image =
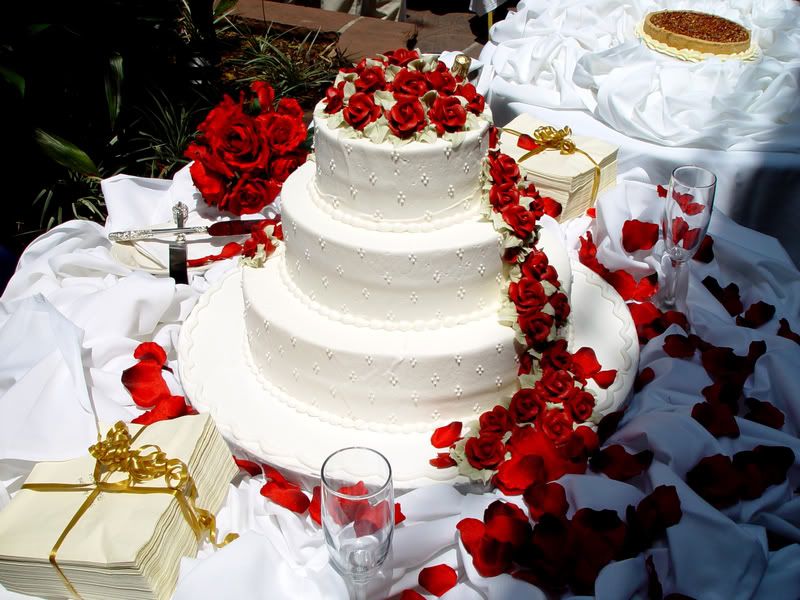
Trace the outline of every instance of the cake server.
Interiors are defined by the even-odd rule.
[[[169,275],[174,278],[176,284],[188,284],[187,259],[187,254],[185,233],[178,232],[174,241],[170,241],[169,246]],[[173,208],[173,216],[178,230],[182,229],[188,214],[188,208],[184,203],[178,202]]]
[[[209,226],[178,227],[172,228],[135,230],[112,232],[108,234],[108,240],[115,242],[123,242],[143,240],[161,236],[179,234],[204,234],[214,237],[244,235],[250,234],[254,225],[262,224],[265,220],[236,220],[216,222]]]

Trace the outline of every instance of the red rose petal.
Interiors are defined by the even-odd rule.
[[[371,535],[385,527],[389,522],[391,514],[387,500],[385,500],[375,505],[370,505],[368,501],[358,502],[358,508],[354,517],[354,530],[358,538],[367,535]]]
[[[596,217],[596,209],[595,207],[591,207],[586,210],[586,216],[591,217],[589,218],[595,219]]]
[[[634,454],[629,453],[624,447],[618,444],[614,444],[605,448],[594,454],[590,460],[590,467],[593,471],[602,473],[612,479],[623,481],[638,475],[651,465],[653,458],[653,451],[647,450]]]
[[[793,332],[791,328],[787,319],[781,318],[779,321],[779,327],[777,335],[793,341],[798,344],[800,344],[800,334]]]
[[[309,514],[313,521],[321,526],[321,486],[315,486],[312,491],[312,498],[309,504]]]
[[[703,240],[702,240],[698,249],[693,256],[693,260],[703,263],[708,264],[714,259],[713,242],[713,238],[707,233]]]
[[[562,204],[550,197],[542,196],[541,200],[543,204],[544,214],[556,219],[561,215],[563,208]]]
[[[622,244],[625,251],[631,254],[639,250],[647,250],[652,249],[659,237],[660,227],[658,224],[640,221],[636,219],[626,220],[623,225],[622,230]]]
[[[667,355],[674,358],[690,358],[695,355],[696,347],[688,337],[678,334],[672,334],[667,336],[666,336],[663,348]]]
[[[523,493],[526,488],[535,483],[544,482],[546,473],[542,457],[535,455],[522,456],[516,455],[500,464],[497,471],[492,480],[495,485],[506,495],[518,495]]]
[[[592,377],[597,384],[601,389],[606,389],[612,385],[616,379],[617,375],[617,370],[612,369],[598,372]]]
[[[407,589],[402,592],[400,596],[400,600],[425,600],[424,596],[423,596],[414,590],[411,589]]]
[[[297,513],[303,513],[309,508],[310,502],[309,498],[296,486],[292,484],[281,484],[276,481],[268,481],[261,489],[260,493],[277,504]]]
[[[123,371],[121,379],[123,384],[129,392],[136,405],[143,408],[153,408],[159,400],[172,396],[162,374],[162,365],[152,360],[144,360]]]
[[[735,316],[741,313],[744,309],[739,294],[739,289],[736,284],[731,283],[723,289],[714,277],[708,276],[701,281],[708,290],[723,306],[731,316]]]
[[[701,459],[696,466],[687,472],[686,479],[687,484],[701,497],[715,507],[721,509],[735,504],[739,499],[739,489],[743,483],[740,473],[734,467],[730,458],[722,454],[718,454]]]
[[[441,469],[453,467],[457,465],[456,461],[451,457],[449,453],[438,453],[436,458],[430,459],[429,462],[433,467]]]
[[[464,518],[456,525],[465,548],[470,554],[474,554],[478,544],[485,533],[485,525],[481,520],[472,518]]]
[[[599,423],[597,428],[598,444],[604,444],[609,437],[615,433],[625,412],[624,409],[606,414]]]
[[[544,514],[549,514],[561,518],[565,517],[569,508],[564,487],[554,481],[546,484],[540,483],[535,484],[526,489],[523,496],[531,518],[537,521],[541,519]]]
[[[431,444],[436,448],[448,448],[460,439],[463,425],[460,421],[455,421],[444,426],[437,428],[431,436]]]
[[[262,466],[264,474],[266,478],[282,485],[286,484],[290,485],[294,485],[285,478],[278,470],[273,467],[269,465],[264,464]]]
[[[454,569],[445,563],[421,569],[418,579],[419,585],[429,592],[438,597],[443,595],[455,586],[458,580],[458,575]]]
[[[733,413],[727,405],[720,403],[701,402],[694,405],[691,415],[697,421],[715,437],[723,437],[738,438],[740,434],[739,428]]]
[[[657,193],[660,198],[666,198],[668,193],[668,189],[661,185],[657,185]]]
[[[601,366],[596,357],[594,350],[588,347],[582,347],[572,354],[573,371],[576,375],[584,379],[590,378],[601,370]]]
[[[133,357],[142,361],[151,360],[162,366],[166,364],[167,360],[167,355],[163,348],[158,344],[154,342],[143,342],[136,347]]]
[[[257,476],[262,474],[262,468],[259,464],[249,460],[234,457],[234,461],[239,468],[245,471],[251,476]]]
[[[751,328],[758,328],[772,320],[775,314],[775,307],[763,301],[760,301],[753,304],[748,308],[743,317],[737,316],[736,321],[736,325]]]
[[[158,400],[154,408],[140,415],[130,422],[143,425],[148,425],[159,421],[173,419],[188,414],[188,409],[183,396],[168,396]]]
[[[402,512],[400,503],[396,501],[394,508],[394,521],[395,525],[398,525],[404,521],[406,517]]]
[[[187,260],[187,266],[190,268],[202,266],[211,262],[220,261],[240,255],[244,246],[235,242],[226,243],[218,254],[206,256],[194,259]]]
[[[730,383],[717,382],[702,389],[701,393],[706,398],[707,402],[714,403],[722,403],[726,405],[734,415],[738,414],[738,410],[739,401],[742,396],[742,385]]]
[[[648,384],[654,380],[655,376],[654,370],[650,367],[645,367],[637,376],[634,382],[634,391],[638,393]]]
[[[745,401],[749,411],[744,418],[775,429],[780,430],[783,426],[785,422],[785,414],[768,401],[760,401],[754,398],[747,398]]]
[[[533,150],[539,147],[539,146],[532,137],[526,134],[523,134],[518,137],[517,144],[518,147],[523,149],[529,151]]]
[[[656,273],[643,277],[637,282],[633,276],[625,271],[621,270],[608,272],[606,279],[616,290],[625,301],[631,300],[644,301],[650,299],[658,290],[658,278]]]

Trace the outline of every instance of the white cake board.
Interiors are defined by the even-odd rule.
[[[181,381],[188,398],[197,410],[211,413],[222,433],[231,444],[274,466],[311,478],[318,477],[323,460],[337,449],[350,446],[365,446],[378,450],[386,456],[392,466],[394,486],[401,491],[437,483],[466,483],[454,468],[436,469],[427,462],[438,452],[430,443],[431,431],[416,433],[390,433],[341,427],[298,412],[275,398],[260,384],[250,357],[243,318],[244,306],[241,289],[241,269],[237,269],[215,285],[202,296],[181,329],[178,350]],[[593,387],[598,399],[596,408],[603,414],[616,410],[625,400],[636,376],[639,348],[634,323],[624,302],[612,287],[583,265],[572,262],[572,351],[585,345],[593,348],[603,369],[616,369],[619,375],[608,391]]]

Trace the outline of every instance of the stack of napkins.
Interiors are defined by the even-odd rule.
[[[520,167],[523,174],[527,174],[542,195],[551,197],[562,205],[562,212],[559,220],[562,222],[581,215],[595,203],[592,193],[596,171],[595,165],[583,154],[576,152],[569,154],[561,154],[559,150],[547,149],[522,161]],[[577,148],[587,153],[600,167],[599,185],[597,195],[616,184],[617,170],[617,147],[597,139],[581,136],[573,135],[569,137]],[[547,124],[528,114],[521,114],[502,129],[513,130],[533,137],[534,130]],[[518,146],[519,136],[501,130],[500,143],[500,150],[518,161],[529,151]]]
[[[103,492],[94,500],[64,539],[55,556],[57,564],[81,598],[150,599],[169,599],[176,584],[181,556],[196,556],[198,542],[175,497],[169,493],[132,494]],[[89,491],[36,491],[22,488],[0,515],[0,582],[11,591],[43,597],[69,597],[68,587],[49,560],[54,545],[89,495]],[[184,462],[197,487],[197,506],[215,513],[224,501],[229,484],[237,469],[226,444],[209,415],[195,415],[149,425],[130,445],[134,449],[150,444],[159,446],[169,458],[176,458]],[[72,461],[38,463],[25,483],[92,483],[95,459],[88,455]],[[162,478],[138,484],[143,487],[166,487]],[[124,474],[114,473],[107,480],[112,482],[124,479]],[[141,427],[130,424],[130,434],[134,437]]]

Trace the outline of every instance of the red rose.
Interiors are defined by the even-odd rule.
[[[522,206],[517,204],[508,206],[500,212],[505,222],[509,225],[516,236],[522,239],[528,238],[534,230],[536,223],[536,219],[533,214]]]
[[[474,114],[479,115],[484,111],[485,105],[485,100],[483,96],[477,93],[475,86],[470,83],[465,83],[458,86],[455,90],[454,94],[464,97],[467,102],[466,109]]]
[[[431,88],[444,95],[451,95],[455,90],[457,82],[450,71],[443,62],[439,61],[435,70],[423,73]]]
[[[351,125],[354,129],[361,131],[368,124],[374,121],[381,115],[381,108],[375,104],[371,94],[356,92],[350,98],[348,104],[343,111],[343,116],[346,122]]]
[[[428,82],[422,73],[417,71],[412,71],[408,69],[401,69],[395,76],[392,82],[392,90],[396,93],[419,97],[425,94],[430,88]]]
[[[515,393],[511,400],[509,407],[509,412],[514,421],[518,423],[534,422],[545,410],[546,406],[544,399],[538,391],[533,388],[522,388]]]
[[[263,245],[266,253],[269,254],[276,248],[266,231],[267,225],[271,224],[275,225],[275,221],[271,221],[271,223],[266,223],[262,226],[255,226],[252,228],[251,235],[243,244],[242,255],[251,257],[254,256],[258,249],[258,245]]]
[[[544,373],[542,378],[539,382],[546,393],[550,402],[565,402],[575,394],[577,390],[574,385],[574,380],[571,374],[565,370],[549,370]]]
[[[477,469],[493,469],[504,460],[505,449],[501,440],[494,436],[480,436],[469,438],[466,443],[465,448],[466,457],[471,466]]]
[[[557,445],[565,443],[569,438],[573,431],[573,422],[569,414],[563,410],[552,409],[545,412],[540,420],[542,432]]]
[[[567,502],[564,488],[560,484],[553,482],[546,484],[539,482],[533,484],[524,490],[523,498],[529,510],[530,517],[537,521],[541,519],[544,514],[549,514],[561,518],[565,517],[569,506]]]
[[[218,205],[222,200],[226,191],[226,182],[215,173],[208,171],[202,162],[195,161],[190,167],[190,173],[195,186],[197,187],[206,203],[210,205]]]
[[[384,52],[383,55],[387,58],[388,64],[392,65],[405,66],[414,60],[420,58],[419,53],[415,50],[408,50],[404,48],[400,48],[396,50]]]
[[[545,269],[545,271],[541,278],[543,281],[547,281],[557,288],[560,288],[560,283],[558,279],[558,275],[556,270],[552,265],[548,265]]]
[[[222,209],[238,215],[257,213],[267,205],[273,202],[280,191],[280,185],[272,180],[247,175],[243,175],[236,183],[232,190],[226,195],[223,201],[218,207]]]
[[[355,86],[358,92],[372,92],[386,89],[386,82],[383,68],[376,66],[360,70],[358,77],[355,81]]]
[[[541,283],[535,279],[527,278],[523,278],[516,282],[510,282],[508,290],[508,296],[514,304],[518,313],[529,312],[537,312],[541,310],[547,301],[547,297]]]
[[[519,355],[519,362],[518,375],[529,374],[533,371],[533,356],[528,352],[526,351]]]
[[[479,416],[480,436],[494,436],[501,437],[510,430],[513,424],[512,418],[507,409],[501,405],[497,405],[490,411],[485,412]]]
[[[272,179],[279,183],[283,183],[294,170],[306,161],[306,152],[295,152],[295,153],[273,159],[270,164],[269,174]]]
[[[205,134],[205,138],[220,161],[239,173],[266,167],[270,156],[270,150],[259,120],[244,113],[240,105],[236,104],[227,105],[225,112],[218,112],[213,126],[209,128]],[[217,111],[218,106],[209,113],[209,117]]]
[[[538,250],[534,248],[527,256],[522,264],[521,264],[522,276],[541,280],[546,270],[549,265],[549,261],[545,252]]]
[[[584,390],[577,390],[565,403],[566,407],[569,411],[575,421],[579,423],[586,421],[591,417],[595,406],[595,400],[591,393]]]
[[[547,342],[550,336],[554,320],[553,317],[542,311],[537,313],[527,313],[519,314],[517,320],[521,330],[525,335],[528,343],[535,348],[541,348],[542,345]]]
[[[280,98],[276,111],[280,114],[289,116],[297,119],[302,120],[304,115],[304,111],[297,100],[293,98],[285,98]]]
[[[520,173],[518,165],[514,159],[507,155],[497,152],[489,154],[489,173],[492,180],[495,184],[502,183],[510,181],[515,183],[519,181],[520,177]]]
[[[344,93],[343,91],[344,81],[337,86],[330,86],[326,91],[324,101],[326,105],[324,112],[328,114],[332,114],[342,110],[344,103]]]
[[[264,114],[256,118],[263,123],[266,139],[275,153],[282,154],[287,154],[295,150],[305,141],[307,133],[306,129],[301,120],[285,115],[281,115],[276,113]]]
[[[572,364],[572,356],[567,349],[567,342],[563,339],[559,339],[549,346],[543,353],[541,357],[541,365],[543,369],[567,370],[571,370]]]
[[[460,130],[464,125],[466,121],[466,111],[457,98],[444,96],[438,96],[434,101],[428,113],[431,122],[436,126],[437,132],[441,135],[445,132],[455,132]]]
[[[568,298],[564,293],[559,292],[552,295],[549,300],[550,305],[553,307],[556,321],[561,325],[565,324],[568,317],[571,311],[571,309]]]
[[[515,455],[500,465],[492,480],[501,492],[507,495],[518,495],[523,493],[525,489],[536,483],[544,483],[546,475],[544,463],[541,456],[535,455]]]
[[[490,203],[496,212],[501,212],[505,207],[519,204],[519,192],[516,183],[512,181],[505,181],[507,182],[493,184],[490,189],[489,196]]]
[[[534,214],[537,219],[545,214],[545,203],[543,198],[537,194],[538,195],[528,202],[528,209]]]
[[[417,98],[413,96],[394,94],[396,102],[392,108],[385,111],[385,115],[387,119],[389,127],[393,134],[402,139],[407,139],[424,128],[426,124],[425,111],[423,106]]]
[[[263,81],[255,81],[251,83],[250,90],[256,94],[259,106],[261,112],[272,112],[275,95],[273,88],[267,83]]]

